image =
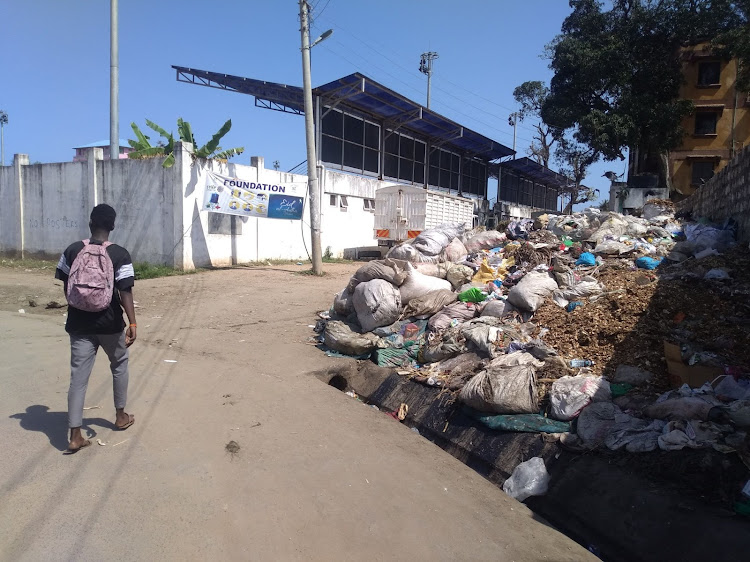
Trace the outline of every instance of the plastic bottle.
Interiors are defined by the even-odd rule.
[[[574,359],[569,362],[570,366],[573,368],[590,367],[594,365],[595,364],[593,360]]]

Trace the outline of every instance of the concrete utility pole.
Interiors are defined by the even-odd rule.
[[[0,110],[0,166],[4,166],[4,127],[8,122],[8,115],[6,111]]]
[[[438,53],[436,52],[429,52],[421,54],[421,57],[419,71],[427,75],[427,108],[430,109],[431,95],[431,81],[433,60],[439,58]]]
[[[118,99],[119,85],[119,69],[118,62],[119,58],[118,47],[118,0],[110,0],[111,7],[110,14],[110,47],[111,51],[110,56],[110,159],[119,159],[119,103]]]
[[[513,127],[513,151],[517,150],[516,149],[516,140],[517,124],[519,115],[518,112],[514,112],[509,115],[508,121],[509,125]],[[513,158],[515,159],[515,153]]]
[[[316,275],[322,275],[322,263],[320,213],[320,199],[318,189],[316,148],[315,143],[310,63],[310,44],[308,4],[306,0],[299,0],[300,10],[302,63],[303,72],[304,111],[306,134],[308,173],[308,196],[310,208],[311,243],[312,272]]]

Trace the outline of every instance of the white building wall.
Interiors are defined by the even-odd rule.
[[[309,211],[307,204],[301,221],[222,215],[202,211],[203,187],[206,170],[250,181],[269,183],[306,182],[308,177],[265,169],[262,158],[254,158],[251,166],[192,158],[191,146],[178,143],[175,152],[175,166],[164,169],[161,158],[140,160],[102,160],[102,149],[87,149],[86,160],[75,162],[28,165],[28,156],[16,155],[13,166],[0,167],[0,249],[5,254],[40,255],[55,259],[73,241],[87,237],[90,209],[98,203],[108,203],[116,209],[118,218],[111,240],[129,249],[134,260],[188,269],[274,259],[305,259],[310,247]],[[333,257],[342,257],[347,249],[378,246],[374,235],[374,212],[365,208],[365,199],[374,200],[376,190],[393,183],[320,168],[322,250],[329,248]],[[345,212],[339,205],[341,195],[348,197]],[[336,205],[331,206],[331,195],[336,195]]]

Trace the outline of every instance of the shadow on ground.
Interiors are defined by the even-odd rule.
[[[41,405],[33,405],[26,408],[25,412],[12,415],[8,418],[20,420],[20,425],[24,430],[44,433],[48,438],[51,445],[58,450],[65,451],[68,446],[68,412],[51,412],[47,406]],[[82,432],[89,437],[96,437],[96,432],[92,426],[108,429],[116,429],[114,422],[101,418],[83,418]]]

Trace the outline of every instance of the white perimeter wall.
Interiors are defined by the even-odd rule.
[[[118,218],[111,240],[127,248],[134,260],[188,269],[270,259],[304,259],[310,247],[309,211],[306,204],[303,222],[223,215],[201,211],[206,170],[250,181],[265,183],[306,182],[308,177],[265,169],[262,158],[253,158],[253,166],[193,159],[190,146],[177,143],[175,166],[165,169],[161,159],[133,160],[102,160],[102,149],[88,149],[86,160],[79,162],[28,165],[28,156],[16,155],[13,166],[0,167],[0,249],[5,254],[39,255],[56,259],[69,243],[89,236],[88,219],[91,208],[98,203],[108,203],[116,209]],[[319,168],[321,200],[322,250],[329,248],[335,257],[342,257],[346,249],[376,246],[377,242],[373,235],[374,213],[365,209],[365,199],[374,199],[377,188],[394,183]],[[347,196],[348,204],[345,211],[339,205],[341,195]],[[331,205],[331,195],[336,195],[336,206]]]

